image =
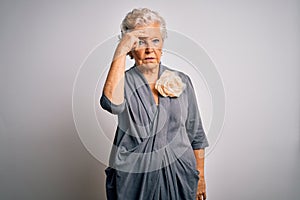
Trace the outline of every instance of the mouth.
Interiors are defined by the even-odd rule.
[[[156,58],[152,57],[149,57],[145,58],[145,60],[154,60]]]

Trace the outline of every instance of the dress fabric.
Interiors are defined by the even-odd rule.
[[[169,68],[161,64],[159,65],[159,77],[166,70],[174,71],[182,80],[187,86],[179,97],[164,97],[159,94],[159,104],[156,105],[151,91],[146,79],[136,66],[132,67],[125,72],[124,101],[119,105],[113,104],[103,93],[100,99],[100,106],[109,112],[118,116],[118,124],[111,151],[109,165],[105,170],[106,176],[106,194],[108,200],[192,200],[196,199],[197,184],[199,179],[199,172],[196,168],[196,162],[193,150],[207,147],[208,143],[207,138],[203,129],[200,115],[193,86],[189,77],[183,73]]]

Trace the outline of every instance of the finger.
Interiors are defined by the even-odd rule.
[[[206,192],[204,192],[203,195],[203,199],[205,200],[207,197]]]
[[[134,30],[129,33],[133,35],[136,37],[147,37],[150,35],[146,34],[145,30],[139,29],[138,30]]]
[[[202,197],[202,195],[198,195],[198,200],[203,200]]]
[[[136,50],[138,47],[138,43],[139,42],[135,41],[132,46],[132,47],[131,51]]]
[[[126,41],[131,41],[132,45],[134,42],[138,42],[140,38],[145,38],[149,37],[149,35],[143,32],[145,31],[141,30],[134,30],[134,31],[126,33],[127,36],[122,37],[123,40]]]

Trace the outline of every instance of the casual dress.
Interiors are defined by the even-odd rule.
[[[203,129],[195,94],[190,78],[185,73],[170,69],[160,63],[159,70],[159,77],[166,70],[175,71],[182,81],[187,86],[179,97],[164,97],[159,94],[159,103],[156,105],[153,95],[146,79],[136,66],[132,67],[125,72],[124,99],[123,103],[119,105],[114,105],[103,93],[100,100],[100,105],[109,112],[118,116],[118,124],[110,156],[110,161],[109,165],[106,169],[106,191],[108,200],[195,200],[199,176],[199,172],[196,168],[196,162],[193,150],[207,147],[208,143],[207,138]]]

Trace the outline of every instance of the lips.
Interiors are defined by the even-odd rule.
[[[152,60],[156,58],[153,57],[149,57],[145,58],[145,60]]]

